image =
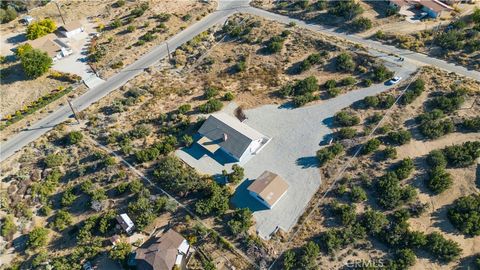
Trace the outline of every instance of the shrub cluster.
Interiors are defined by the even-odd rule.
[[[411,139],[412,135],[411,135],[410,131],[401,129],[401,130],[396,131],[392,131],[388,133],[386,137],[389,142],[395,145],[402,145],[408,143]]]
[[[207,101],[207,102],[203,104],[198,107],[201,113],[212,113],[221,110],[223,106],[223,104],[220,100],[213,98],[212,98]]]
[[[441,119],[445,116],[442,111],[437,109],[432,110],[432,111],[421,114],[417,119],[417,123],[419,123],[419,130],[422,135],[429,139],[435,139],[440,137],[446,134],[453,132],[455,128],[453,122],[449,119]]]
[[[463,88],[458,88],[453,90],[453,91],[443,95],[436,97],[435,97],[431,100],[429,105],[434,109],[436,109],[440,110],[444,113],[450,113],[454,111],[459,109],[463,103],[464,103],[465,99],[464,97],[467,91]]]
[[[422,79],[416,79],[414,82],[413,81],[403,95],[400,101],[404,105],[412,103],[415,99],[421,95],[425,89],[425,81]]]
[[[402,204],[410,201],[416,196],[416,192],[414,188],[410,186],[401,187],[399,178],[395,172],[390,172],[379,178],[376,184],[376,189],[378,196],[378,201],[379,205],[386,209],[394,209]]]
[[[317,98],[313,93],[318,90],[318,82],[315,76],[310,76],[306,78],[298,81],[293,84],[288,84],[284,86],[279,90],[279,94],[284,97],[293,97],[294,104],[298,107],[316,99]]]
[[[395,97],[392,95],[386,95],[380,94],[382,95],[372,96],[368,96],[363,99],[363,102],[366,108],[385,109],[392,107],[395,102]]]
[[[451,223],[459,230],[463,233],[470,236],[476,236],[480,235],[480,195],[476,194],[471,194],[471,195],[459,198],[455,201],[453,205],[448,211],[448,217]]]
[[[317,151],[316,156],[319,162],[319,165],[322,166],[339,155],[344,151],[344,148],[342,144],[338,143],[334,143],[333,145],[323,148]]]
[[[344,127],[352,126],[357,125],[360,123],[360,118],[357,116],[352,114],[345,111],[341,111],[334,116],[334,122],[337,126]]]
[[[480,132],[480,116],[476,116],[478,117],[468,118],[470,119],[465,119],[463,123],[461,124],[464,129],[469,132]]]
[[[381,143],[377,138],[373,138],[369,140],[363,145],[361,152],[361,153],[365,155],[373,152],[378,149]]]
[[[305,59],[300,63],[299,68],[299,73],[309,70],[312,66],[320,62],[321,58],[321,54],[317,53],[312,53],[314,54],[311,54]]]

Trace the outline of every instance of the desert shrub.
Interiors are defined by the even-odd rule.
[[[453,183],[451,175],[444,168],[440,167],[436,167],[429,171],[428,175],[427,184],[428,188],[433,192],[436,194],[439,194],[448,189]]]
[[[68,212],[64,210],[59,210],[56,215],[54,220],[52,224],[53,228],[54,228],[59,231],[62,231],[72,224],[73,220],[72,215]]]
[[[376,184],[376,189],[378,196],[378,202],[381,207],[388,209],[393,209],[399,206],[403,203],[410,201],[416,195],[416,191],[410,186],[402,187],[401,188],[399,180],[397,176],[394,172],[388,172],[387,174],[381,177],[378,180]]]
[[[211,182],[204,190],[205,198],[200,200],[195,203],[195,211],[200,215],[204,216],[211,215],[215,215],[217,216],[223,214],[228,210],[229,206],[229,202],[231,194],[229,188],[226,186],[221,186],[214,182]]]
[[[0,231],[0,235],[6,239],[7,241],[11,240],[15,232],[17,231],[17,227],[15,223],[12,215],[6,215],[2,222],[1,230]]]
[[[27,27],[26,34],[26,35],[29,40],[33,40],[46,35],[53,32],[57,29],[57,27],[55,23],[52,19],[47,18],[42,20],[30,23]]]
[[[361,222],[364,226],[369,234],[376,235],[380,233],[388,224],[388,220],[387,218],[382,212],[370,209],[367,209],[361,218]]]
[[[248,230],[253,224],[253,219],[252,221],[253,216],[251,211],[247,208],[242,208],[240,209],[236,209],[234,213],[232,214],[232,218],[227,222],[227,226],[230,231],[233,235],[237,235],[241,233],[246,233]]]
[[[428,242],[427,248],[430,253],[437,259],[443,262],[450,262],[458,258],[461,254],[462,250],[459,245],[459,244],[454,241],[445,239],[441,234],[437,232],[433,232],[427,236]]]
[[[351,139],[355,137],[357,133],[357,132],[354,128],[346,127],[345,128],[341,128],[337,133],[337,137],[340,139]]]
[[[61,199],[61,205],[65,207],[72,205],[72,204],[77,198],[78,197],[74,194],[73,189],[72,187],[68,187],[64,192]]]
[[[468,119],[465,119],[463,123],[461,124],[463,128],[469,132],[480,132],[480,116],[479,116]]]
[[[50,154],[45,157],[44,162],[44,163],[47,168],[51,168],[61,166],[65,163],[66,156],[64,154],[58,153],[53,153],[55,154]]]
[[[129,216],[131,216],[134,221],[137,228],[141,230],[150,224],[155,218],[157,216],[165,210],[165,204],[168,198],[164,197],[160,197],[153,201],[149,198],[150,196],[148,192],[145,194],[140,194],[135,201],[130,202],[128,205],[128,212]]]
[[[434,41],[437,45],[446,50],[453,50],[457,51],[463,49],[464,45],[463,41],[465,38],[463,31],[454,29],[452,29],[452,30],[439,33],[435,38]]]
[[[400,180],[408,178],[415,168],[413,160],[410,158],[405,158],[399,162],[395,167],[395,169],[394,171],[398,178]]]
[[[447,161],[442,151],[440,150],[432,150],[428,155],[426,159],[428,165],[433,168],[445,168],[447,164]]]
[[[360,123],[360,118],[357,116],[352,114],[345,111],[341,111],[334,116],[334,123],[339,126],[344,127],[352,126],[356,125]]]
[[[449,166],[454,167],[466,167],[473,164],[475,160],[480,156],[480,141],[475,141],[473,142],[469,141],[459,145],[455,145],[446,147],[442,150],[447,160]]]
[[[83,134],[79,131],[73,131],[69,133],[67,137],[67,143],[71,145],[76,144],[77,144],[82,141],[83,137]]]
[[[345,78],[340,81],[340,85],[344,86],[348,86],[353,85],[356,83],[356,79],[353,77],[350,76]]]
[[[184,104],[178,107],[178,113],[181,114],[185,114],[191,110],[191,105],[189,104]]]
[[[320,62],[321,58],[321,55],[318,53],[315,53],[311,54],[305,59],[300,63],[299,68],[299,73],[309,70],[312,66]]]
[[[227,101],[232,101],[235,97],[235,95],[231,92],[226,92],[223,97],[224,100]]]
[[[152,34],[154,33],[148,32],[140,37],[138,42],[136,43],[139,45],[144,45],[139,43],[141,41],[145,42],[149,42],[154,40],[159,36]]]
[[[316,260],[320,252],[320,249],[318,245],[312,241],[310,241],[302,247],[301,255],[299,261],[299,266],[303,269],[309,270],[314,269],[315,269],[317,265]]]
[[[353,202],[361,202],[367,200],[367,195],[365,191],[362,187],[359,186],[355,186],[351,188],[350,197]]]
[[[360,17],[353,20],[350,25],[352,31],[357,32],[362,32],[371,28],[372,26],[372,21],[369,19],[365,17]]]
[[[295,265],[297,264],[297,260],[296,255],[292,250],[287,250],[283,255],[282,265],[283,269],[287,270],[291,270],[294,269]]]
[[[306,78],[297,82],[296,83],[293,88],[295,97],[296,96],[303,95],[309,93],[313,93],[313,92],[318,90],[318,82],[315,76],[310,76]]]
[[[117,7],[121,7],[125,5],[126,1],[124,0],[119,0],[115,2],[115,6]]]
[[[351,55],[347,53],[342,53],[337,56],[335,61],[336,65],[336,69],[339,71],[346,72],[351,72],[355,70],[355,66],[356,66]]]
[[[282,50],[284,41],[285,41],[285,38],[280,36],[273,36],[267,43],[265,49],[266,52],[272,54],[280,52]]]
[[[429,139],[435,139],[454,131],[454,126],[453,122],[449,119],[441,120],[444,116],[443,111],[436,109],[429,112],[421,114],[417,119],[417,121],[419,124],[419,130],[422,135]]]
[[[181,141],[182,142],[184,146],[189,147],[193,144],[194,140],[193,140],[192,136],[186,134],[182,136]]]
[[[459,89],[455,89],[451,92],[437,97],[435,97],[431,100],[429,104],[433,109],[437,109],[440,110],[445,113],[450,113],[454,111],[459,109],[466,99],[464,97],[466,93],[466,90],[462,88],[457,88]]]
[[[378,83],[383,82],[392,77],[394,73],[386,68],[383,64],[382,64],[375,67],[374,67],[372,75],[372,79],[373,81]]]
[[[448,211],[448,217],[451,223],[460,231],[466,235],[471,236],[476,236],[480,235],[480,195],[476,194],[473,194],[460,198],[455,201],[453,205]]]
[[[327,92],[328,95],[333,98],[334,97],[338,96],[341,92],[342,91],[338,88],[330,88],[332,89],[328,89]]]
[[[139,180],[134,180],[129,183],[128,184],[128,188],[131,193],[136,194],[140,192],[143,188],[144,187],[141,181]]]
[[[232,171],[229,175],[228,173],[228,181],[234,184],[238,184],[244,177],[244,169],[240,166],[236,164],[235,163],[232,167]]]
[[[380,98],[379,100],[378,96],[368,96],[363,99],[363,101],[364,105],[368,108],[377,108],[380,103]]]
[[[343,145],[339,143],[336,143],[332,145],[321,149],[317,151],[316,156],[319,162],[319,165],[322,166],[339,155],[344,151],[344,149]]]
[[[142,16],[147,9],[148,11],[149,5],[147,2],[145,2],[143,3],[132,10],[130,14],[131,17],[136,18]]]
[[[160,13],[154,16],[156,20],[157,19],[160,22],[166,22],[171,18],[171,14],[165,13]]]
[[[293,99],[293,103],[295,106],[296,107],[300,107],[308,103],[317,99],[317,97],[310,93],[307,93],[302,95],[296,96]]]
[[[390,146],[389,146],[385,148],[382,153],[384,159],[395,159],[397,156],[397,152],[395,148]]]
[[[331,255],[334,251],[346,246],[350,244],[354,244],[357,240],[364,239],[366,235],[366,229],[358,223],[356,223],[349,227],[344,228],[340,229],[331,229],[327,231],[320,234],[319,241],[323,250]]]
[[[332,210],[333,214],[340,224],[344,226],[349,226],[356,222],[356,216],[355,207],[354,205],[340,204],[336,202],[332,204]]]
[[[28,248],[35,249],[42,247],[44,247],[47,243],[49,232],[50,231],[46,228],[42,227],[35,227],[28,235],[27,246]]]
[[[114,29],[117,28],[121,27],[123,24],[121,20],[117,18],[115,19],[114,19],[110,25],[110,27]]]
[[[329,79],[331,80],[327,80],[324,85],[325,88],[328,89],[332,89],[336,87],[337,86],[337,82],[333,79]]]
[[[137,151],[136,153],[135,151],[135,157],[137,162],[142,163],[148,162],[157,159],[160,155],[160,151],[155,147],[149,147],[149,148]]]
[[[411,135],[410,131],[401,129],[401,130],[389,132],[387,135],[387,138],[390,143],[397,145],[402,145],[408,143],[411,139],[412,135]]]
[[[415,265],[416,260],[416,256],[414,252],[410,249],[406,248],[407,249],[401,249],[396,251],[393,260],[390,260],[387,264],[387,268],[390,269],[397,269],[399,270],[404,269],[408,269],[414,265]]]
[[[223,105],[223,103],[217,99],[213,98],[211,99],[210,99],[205,103],[201,105],[198,107],[201,113],[210,113],[218,111],[222,109]]]
[[[2,9],[0,9],[0,22],[3,23],[7,23],[13,20],[17,17],[17,12],[15,8],[11,6],[6,6],[6,8],[4,9],[2,4]]]
[[[24,71],[27,76],[31,78],[35,78],[39,77],[48,71],[52,65],[53,61],[51,57],[47,55],[48,54],[37,49],[33,49],[23,53],[21,57],[21,64]]]
[[[368,79],[364,79],[363,84],[365,87],[370,87],[373,83],[373,81],[372,80],[367,78]]]
[[[204,88],[204,96],[207,100],[213,98],[217,96],[219,92],[218,88],[211,86]]]
[[[128,133],[131,138],[136,139],[144,138],[150,135],[151,133],[151,128],[148,126],[144,124],[139,124],[141,125],[137,125]]]
[[[125,242],[121,242],[117,244],[109,251],[109,257],[113,260],[117,260],[124,261],[132,251],[132,245],[129,243]]]
[[[354,18],[363,12],[363,9],[359,3],[354,1],[355,0],[348,0],[346,1],[337,1],[329,2],[328,13],[335,16],[340,17],[348,21]]]
[[[413,81],[403,95],[400,101],[404,105],[412,103],[418,96],[420,96],[425,89],[425,81],[422,79],[416,79],[414,82]]]
[[[185,167],[181,161],[174,157],[168,156],[160,160],[157,167],[154,172],[155,179],[160,182],[163,187],[169,190],[185,195],[189,192],[197,191],[204,186],[204,182],[194,169],[187,167]]]
[[[371,139],[364,144],[362,150],[362,154],[366,155],[367,154],[371,153],[378,149],[381,143],[377,138],[372,138],[374,139]]]

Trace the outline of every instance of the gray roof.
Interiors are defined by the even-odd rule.
[[[210,115],[198,131],[201,135],[206,137],[211,140],[212,143],[217,143],[222,148],[236,158],[239,159],[247,149],[252,141],[259,140],[266,137],[252,128],[241,122],[237,119],[224,113],[216,113],[211,115]],[[225,141],[224,139],[224,134],[228,135]]]
[[[147,247],[137,249],[135,257],[137,265],[137,269],[142,270],[171,270],[175,264],[176,259],[179,252],[179,248],[182,243],[185,239],[175,231],[171,229],[164,234],[152,244]]]

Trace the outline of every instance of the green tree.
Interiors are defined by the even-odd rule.
[[[47,228],[40,227],[36,227],[28,234],[27,246],[32,249],[36,249],[42,247],[44,247],[47,243],[49,232]]]
[[[6,9],[0,9],[0,19],[1,23],[7,23],[13,20],[17,17],[17,11],[11,6],[7,6]]]
[[[355,186],[351,188],[350,196],[352,201],[355,202],[361,202],[367,200],[367,195],[365,191],[362,187],[358,186]]]
[[[342,144],[338,143],[334,143],[333,145],[323,148],[317,151],[316,156],[319,162],[319,165],[322,166],[339,155],[344,151],[344,148]]]
[[[195,209],[197,213],[204,216],[212,214],[217,215],[223,214],[229,207],[229,200],[231,195],[230,191],[227,186],[221,186],[214,182],[211,182],[205,190],[206,198],[199,200],[195,205]]]
[[[157,167],[154,172],[154,176],[158,182],[167,189],[182,195],[186,195],[190,192],[196,191],[202,188],[205,183],[203,179],[197,174],[195,170],[184,166],[183,162],[176,158],[171,156],[168,156],[160,160]]]
[[[365,17],[361,17],[354,19],[351,23],[351,30],[355,31],[356,32],[362,32],[371,28],[372,28],[372,21],[369,19]]]
[[[115,260],[124,261],[132,251],[132,247],[130,243],[124,242],[120,242],[111,249],[109,253],[109,257],[113,260]]]
[[[68,187],[64,192],[61,199],[61,203],[64,207],[72,205],[72,204],[77,198],[77,196],[73,193],[73,189],[72,187]]]
[[[73,131],[69,133],[67,137],[67,143],[71,145],[80,143],[81,142],[83,138],[83,134],[79,131]]]
[[[297,262],[295,253],[291,250],[288,250],[284,253],[283,258],[283,269],[288,270],[294,269],[295,266]]]
[[[58,231],[62,231],[73,223],[73,219],[70,213],[64,210],[59,210],[52,224],[53,228],[57,229]]]
[[[368,232],[373,235],[379,234],[387,225],[388,224],[388,220],[387,218],[382,212],[374,210],[368,209],[363,215],[361,220],[367,231]]]
[[[36,78],[42,75],[49,70],[53,62],[52,58],[47,55],[48,54],[37,49],[33,49],[28,51],[24,52],[21,58],[21,63],[24,71],[27,76],[31,78]]]
[[[411,134],[408,130],[405,130],[401,129],[401,130],[389,132],[387,135],[387,139],[393,144],[398,145],[402,145],[408,143],[411,139],[412,135]]]
[[[235,163],[232,167],[232,171],[229,175],[228,173],[228,181],[234,184],[238,184],[244,177],[244,169],[240,166],[236,164]]]
[[[432,167],[433,168],[445,168],[447,164],[447,161],[442,151],[440,150],[432,150],[428,155],[426,159],[428,165]]]
[[[351,55],[347,53],[340,53],[336,58],[336,69],[340,71],[346,72],[350,72],[354,71],[356,65],[355,64]]]
[[[247,232],[249,228],[253,225],[253,219],[252,221],[253,216],[251,211],[247,208],[242,208],[240,209],[236,209],[232,217],[227,223],[227,225],[230,231],[233,235],[238,235],[238,234]]]
[[[450,262],[458,258],[461,254],[462,250],[459,245],[459,244],[454,241],[445,239],[441,234],[437,232],[430,233],[427,238],[428,240],[428,245],[426,246],[430,253],[437,259],[443,262]]]
[[[453,181],[451,175],[442,167],[435,167],[431,170],[430,170],[428,174],[427,185],[430,190],[436,194],[439,194],[450,188],[453,183]]]
[[[50,154],[45,157],[44,162],[47,168],[51,168],[60,166],[64,164],[65,162],[65,155],[58,153],[54,154]]]
[[[476,194],[473,194],[468,196],[462,197],[456,200],[453,205],[448,211],[448,217],[451,223],[459,230],[463,233],[470,236],[476,236],[480,235],[480,195]]]
[[[352,114],[345,111],[342,111],[335,114],[334,119],[334,123],[339,126],[341,127],[345,127],[352,126],[356,125],[360,123],[360,118],[357,116]]]
[[[366,155],[367,154],[371,153],[379,148],[379,147],[381,143],[377,138],[372,138],[374,139],[371,139],[365,143],[362,149],[362,154]]]
[[[5,219],[3,220],[0,232],[0,235],[6,239],[8,241],[12,239],[14,233],[16,232],[17,228],[12,215],[6,215]]]
[[[337,132],[337,136],[340,138],[338,139],[351,139],[355,137],[357,133],[356,129],[348,127],[344,127],[346,128],[342,128]]]
[[[304,269],[315,269],[317,264],[316,265],[316,260],[320,252],[320,249],[318,245],[312,241],[309,241],[302,249],[302,255],[301,255],[299,263],[303,270]]]
[[[48,18],[46,18],[46,19],[35,22],[33,22],[29,24],[26,31],[26,35],[28,39],[33,40],[46,35],[53,32],[57,29],[56,25],[54,21]]]
[[[207,102],[203,104],[198,107],[201,113],[210,113],[218,111],[222,109],[223,105],[223,103],[217,99],[213,98],[212,98],[207,101]]]

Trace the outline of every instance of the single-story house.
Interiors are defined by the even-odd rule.
[[[236,118],[221,112],[210,115],[198,131],[201,137],[197,142],[202,147],[209,152],[213,154],[219,150],[224,152],[233,158],[237,161],[241,162],[245,160],[250,156],[254,155],[260,151],[263,145],[268,141],[267,137],[245,124],[241,122]]]
[[[122,228],[127,234],[131,234],[134,228],[134,223],[126,213],[124,213],[117,216],[116,215],[116,219],[119,224]]]
[[[190,245],[184,237],[175,231],[171,229],[164,234],[147,247],[136,249],[134,260],[129,260],[129,264],[139,270],[172,270],[175,266],[181,269],[183,269],[190,251]]]
[[[418,0],[419,4],[422,6],[422,10],[427,13],[430,17],[435,18],[442,17],[449,14],[453,9],[453,8],[446,4],[440,1],[436,0]]]
[[[265,171],[247,188],[250,194],[271,210],[279,200],[285,195],[287,191],[289,186],[287,182],[278,175],[269,171]]]
[[[81,23],[80,21],[72,21],[60,27],[59,28],[60,33],[65,36],[65,37],[70,38],[82,32],[84,32],[84,28]]]
[[[72,54],[72,50],[66,44],[62,42],[57,38],[55,34],[49,34],[47,35],[28,42],[33,48],[38,49],[44,52],[54,60],[58,60],[71,54]]]

